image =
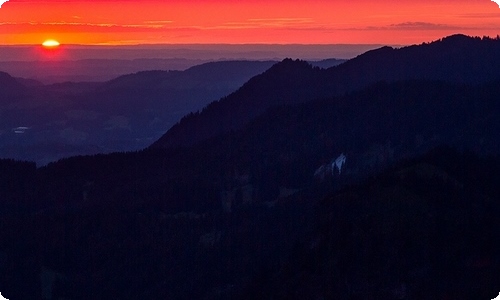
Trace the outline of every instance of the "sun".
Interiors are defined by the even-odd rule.
[[[60,44],[57,40],[51,39],[47,39],[49,40],[45,40],[42,44],[43,47],[48,48],[57,48]]]

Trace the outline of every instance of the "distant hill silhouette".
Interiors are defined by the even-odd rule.
[[[264,73],[251,79],[236,92],[208,105],[201,113],[188,115],[164,134],[152,147],[174,147],[191,145],[219,134],[240,128],[270,107],[285,104],[293,104],[310,101],[315,99],[340,95],[362,88],[379,81],[391,81],[415,79],[438,80],[461,83],[482,83],[500,79],[500,39],[477,38],[460,35],[454,35],[429,43],[396,49],[385,47],[367,52],[340,65],[324,70],[312,67],[306,62],[287,59],[277,64]]]
[[[316,61],[307,61],[314,67],[319,67],[323,69],[326,69],[331,67],[336,66],[348,60],[344,59],[337,59],[333,58],[331,59],[327,59]]]
[[[226,85],[229,89],[243,84],[246,79],[254,76],[263,72],[273,65],[276,61],[220,61],[218,62],[211,62],[191,67],[183,71],[145,71],[121,76],[107,82],[100,87],[99,92],[104,91],[118,89],[132,89],[136,90],[145,89],[163,89],[216,88],[222,89]]]
[[[17,97],[22,94],[25,89],[24,85],[7,73],[3,72],[0,72],[0,97],[3,97],[0,100],[0,105],[13,101],[14,99],[9,97]]]
[[[50,84],[70,81],[77,82],[82,82],[86,81],[95,82],[102,82],[107,81],[122,75],[148,70],[184,70],[190,67],[210,61],[209,59],[185,59],[181,58],[163,59],[86,59],[72,60],[22,61],[22,58],[18,60],[0,61],[0,69],[16,77],[28,78],[37,80],[45,84]],[[23,48],[18,50],[23,53]],[[80,53],[85,53],[85,50]]]

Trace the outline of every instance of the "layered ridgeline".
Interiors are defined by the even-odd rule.
[[[438,42],[391,51],[396,53],[405,49],[426,49],[440,44],[453,53],[461,45],[477,44],[478,49],[465,47],[464,56],[481,60],[488,78],[480,72],[468,72],[438,81],[429,79],[413,80],[403,77],[401,81],[391,83],[381,82],[343,96],[330,97],[320,96],[330,89],[321,90],[322,72],[336,72],[341,67],[346,68],[347,63],[324,71],[312,68],[305,62],[285,61],[247,82],[239,91],[220,101],[212,104],[199,114],[188,116],[168,133],[177,132],[182,140],[190,142],[218,128],[222,133],[188,147],[157,147],[163,139],[145,151],[104,156],[70,158],[50,165],[41,172],[59,183],[46,190],[61,195],[67,194],[66,203],[78,203],[87,189],[92,190],[87,198],[105,205],[128,202],[132,205],[140,198],[159,210],[203,210],[209,208],[219,208],[227,191],[231,200],[258,202],[273,201],[285,189],[294,190],[306,187],[317,178],[325,178],[321,167],[345,153],[347,160],[341,177],[330,171],[339,180],[354,180],[375,172],[403,158],[412,157],[444,144],[461,149],[470,149],[483,154],[499,154],[500,110],[500,69],[489,69],[499,57],[487,57],[485,49],[498,49],[500,41],[456,36]],[[245,121],[244,117],[237,119],[235,111],[256,103],[271,105],[271,99],[281,99],[284,93],[297,102],[270,108],[259,107],[263,111],[237,129],[224,121]],[[264,94],[261,98],[236,98],[246,90]],[[441,71],[442,66],[437,63],[433,67],[426,65],[429,70],[437,70],[424,78],[431,78]],[[315,92],[317,99],[299,103],[300,95],[311,96]],[[200,134],[192,136],[187,132],[182,132],[183,124]],[[257,84],[268,88],[257,90],[251,89]],[[240,190],[250,187],[247,197]],[[50,195],[43,195],[48,202],[54,201]],[[293,77],[298,87],[287,82]],[[89,189],[85,183],[93,183]],[[369,68],[362,74],[372,72]]]
[[[208,63],[192,67],[183,71],[146,71],[122,76],[104,83],[68,82],[47,85],[31,80],[14,78],[5,73],[0,73],[0,108],[2,115],[0,126],[0,157],[35,161],[41,165],[67,156],[143,149],[157,139],[184,115],[192,111],[196,111],[210,102],[234,91],[250,78],[265,71],[276,62],[273,61],[223,61]]]
[[[150,299],[431,299],[457,299],[494,298],[500,288],[497,275],[500,269],[499,238],[499,183],[500,82],[495,69],[487,69],[498,59],[485,53],[500,41],[456,36],[434,43],[406,48],[416,50],[434,47],[454,45],[474,43],[465,56],[490,63],[481,65],[488,77],[481,72],[466,72],[441,79],[441,60],[424,67],[431,71],[422,78],[396,77],[358,89],[355,83],[345,82],[352,91],[335,96],[326,96],[336,81],[324,79],[324,75],[339,69],[319,70],[303,62],[286,60],[250,81],[228,99],[244,91],[263,94],[262,103],[279,98],[282,104],[264,108],[238,127],[228,127],[218,134],[190,146],[176,147],[152,147],[142,151],[67,158],[40,168],[29,162],[0,161],[0,289],[7,298],[39,299],[139,298]],[[346,159],[340,168],[331,164],[344,153]],[[368,68],[358,75],[372,78],[370,72],[380,72]],[[203,113],[185,119],[202,120]],[[253,90],[252,86],[267,86],[266,90]],[[221,100],[211,107],[223,106],[226,100]],[[243,104],[254,100],[240,97]],[[384,48],[380,52],[400,52]]]
[[[436,80],[461,83],[482,83],[500,79],[500,39],[474,38],[461,35],[453,35],[431,43],[411,46],[398,49],[385,47],[367,52],[340,65],[326,69],[315,68],[305,62],[287,59],[277,64],[262,74],[251,79],[237,91],[230,95],[210,104],[199,113],[191,114],[185,117],[156,142],[153,147],[171,147],[191,145],[222,133],[241,128],[251,120],[272,106],[305,102],[316,99],[341,95],[380,81],[389,81],[415,79]]]
[[[291,191],[306,188],[318,180],[333,180],[336,186],[366,177],[402,159],[415,156],[441,145],[449,145],[459,149],[470,149],[482,154],[499,154],[500,110],[500,85],[496,82],[474,86],[432,81],[412,81],[379,83],[346,96],[308,102],[292,106],[283,106],[270,109],[239,130],[217,136],[194,146],[175,149],[148,149],[140,152],[68,158],[41,168],[39,174],[48,185],[40,197],[50,205],[56,205],[55,195],[64,199],[61,205],[71,207],[80,205],[84,193],[86,204],[115,207],[128,206],[133,207],[144,206],[156,211],[202,211],[221,208],[221,203],[232,203],[227,210],[246,202],[257,203],[271,202]],[[341,170],[322,167],[343,154],[348,158]]]

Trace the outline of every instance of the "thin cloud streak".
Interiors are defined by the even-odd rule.
[[[463,18],[470,18],[474,19],[479,18],[483,19],[486,18],[500,19],[500,9],[499,12],[483,13],[471,13],[461,14],[456,17]]]
[[[421,31],[422,30],[458,30],[473,29],[469,27],[451,25],[447,24],[441,24],[422,22],[402,22],[404,23],[391,24],[384,26],[374,26],[358,27],[342,28],[342,30],[354,30],[358,31],[358,30],[362,31],[367,30],[365,31],[380,30],[408,30],[412,31],[417,30]]]
[[[9,26],[9,30],[17,31],[16,27],[20,30],[24,30],[28,29],[28,32],[33,31],[37,32],[42,31],[46,29],[50,31],[51,30],[56,27],[59,28],[66,28],[65,31],[80,31],[84,29],[101,28],[96,31],[114,30],[127,29],[153,29],[157,30],[166,28],[164,25],[146,24],[124,24],[102,23],[93,23],[71,22],[24,22],[20,23],[12,22],[0,22],[0,30],[2,30],[2,27]],[[90,30],[95,32],[96,30]]]

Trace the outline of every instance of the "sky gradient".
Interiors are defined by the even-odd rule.
[[[135,44],[189,44],[193,43],[212,44],[222,43],[237,44],[255,43],[292,44],[378,44],[405,45],[431,41],[450,34],[461,33],[476,36],[495,36],[500,34],[500,7],[490,0],[419,1],[399,0],[382,0],[376,1],[354,0],[345,1],[335,0],[328,1],[324,0],[244,0],[240,1],[220,0],[129,1],[121,0],[94,1],[30,0],[9,0],[0,9],[0,45],[27,44],[40,44],[47,39],[56,39],[62,44],[101,44],[112,45]]]

